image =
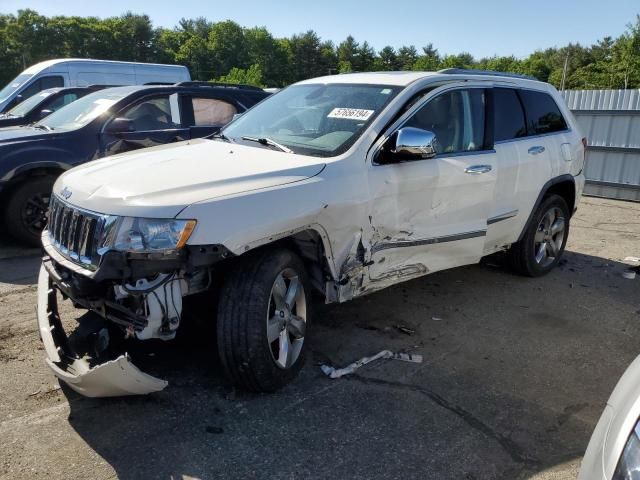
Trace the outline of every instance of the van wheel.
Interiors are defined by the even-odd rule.
[[[29,178],[10,192],[5,212],[5,220],[9,234],[17,240],[26,245],[36,247],[40,245],[40,235],[46,224],[46,217],[55,177],[51,176]]]
[[[534,277],[546,274],[556,266],[564,251],[569,231],[570,215],[566,201],[558,195],[551,195],[544,198],[536,211],[521,240],[513,245],[508,252],[509,261],[514,271],[527,276]]]
[[[310,287],[303,263],[292,251],[282,249],[249,255],[228,272],[222,287],[219,301],[217,325],[219,355],[226,374],[233,382],[246,389],[258,392],[272,392],[282,387],[294,379],[304,363],[305,344],[310,318]]]

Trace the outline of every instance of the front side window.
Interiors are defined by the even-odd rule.
[[[46,76],[41,79],[41,88],[44,89],[64,87],[64,80],[62,76],[56,75],[55,76]]]
[[[146,99],[126,109],[116,116],[132,120],[135,131],[146,131],[172,129],[177,127],[172,120],[170,100],[168,94],[160,97],[155,97]]]
[[[527,121],[528,135],[536,135],[563,131],[567,129],[567,124],[556,103],[549,94],[542,92],[527,90],[521,90],[520,93],[525,110]]]
[[[485,111],[485,93],[483,89],[471,89],[467,90],[457,90],[444,93],[430,100],[407,121],[404,126],[414,127],[429,131],[436,135],[436,150],[437,154],[477,151],[484,150]]]
[[[496,142],[511,140],[517,138],[527,136],[527,131],[524,113],[521,103],[515,90],[504,88],[497,88],[493,90],[494,110],[494,138]]]
[[[222,100],[211,98],[192,98],[192,104],[194,116],[194,124],[197,126],[218,126],[227,124],[232,120],[237,111],[234,105]]]
[[[66,93],[68,94],[61,95],[49,103],[45,104],[45,108],[53,112],[54,112],[78,99],[78,93]]]
[[[395,86],[356,84],[303,84],[292,86],[266,99],[225,128],[222,133],[233,141],[253,145],[257,143],[243,140],[243,137],[269,139],[283,145],[295,153],[325,157],[338,155],[346,151],[360,136],[376,117],[397,94],[400,88]]]

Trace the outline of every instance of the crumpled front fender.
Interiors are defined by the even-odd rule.
[[[41,266],[38,283],[38,293],[37,316],[39,331],[47,356],[46,362],[56,376],[67,384],[74,390],[87,397],[107,397],[146,394],[162,390],[167,386],[168,382],[154,377],[143,372],[131,363],[129,356],[125,354],[113,360],[91,367],[87,361],[76,356],[70,348],[58,314],[56,292],[53,284],[45,267]]]

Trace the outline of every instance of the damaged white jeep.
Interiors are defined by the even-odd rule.
[[[67,172],[55,183],[47,227],[42,237],[45,253],[39,279],[38,322],[50,366],[58,377],[87,397],[150,393],[166,387],[166,382],[139,371],[124,351],[104,353],[117,348],[116,335],[131,339],[173,339],[183,322],[184,297],[205,292],[210,301],[209,321],[217,324],[217,347],[225,373],[237,384],[253,391],[273,391],[293,379],[302,366],[309,328],[312,295],[319,293],[326,302],[344,302],[403,281],[445,269],[478,262],[482,257],[504,249],[515,270],[530,277],[545,274],[558,263],[567,239],[569,223],[583,188],[584,139],[558,93],[550,85],[518,76],[485,72],[449,70],[434,73],[414,72],[337,75],[300,82],[263,101],[212,138],[178,143],[92,162]],[[70,300],[75,307],[93,312],[91,331],[96,341],[95,355],[80,355],[71,348],[58,311],[58,297]]]

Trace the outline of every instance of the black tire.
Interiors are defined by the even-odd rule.
[[[292,364],[285,368],[279,366],[273,352],[275,346],[267,340],[267,318],[271,316],[269,310],[275,303],[272,299],[272,289],[278,275],[294,272],[303,289],[305,325],[309,325],[311,289],[303,263],[297,255],[285,248],[248,254],[245,259],[241,259],[227,274],[221,289],[218,307],[217,330],[218,351],[224,371],[230,380],[242,388],[257,392],[274,392],[293,380],[303,366],[306,343],[307,329],[302,338],[301,349]],[[281,335],[290,327],[282,327]],[[287,291],[291,284],[289,279]]]
[[[46,214],[55,178],[50,176],[28,178],[8,193],[8,200],[5,211],[5,222],[9,234],[18,241],[26,245],[36,247],[40,246],[40,234],[46,223]]]
[[[570,213],[566,201],[559,195],[551,194],[544,198],[531,219],[521,240],[511,246],[507,253],[507,257],[510,265],[514,271],[525,276],[534,277],[545,275],[557,265],[564,251],[569,232],[570,220]],[[559,212],[564,220],[564,227],[562,241],[556,236],[556,253],[552,256],[547,257],[544,263],[537,261],[535,256],[538,252],[536,245],[540,246],[536,241],[537,235],[545,235],[544,227],[540,230],[543,219],[547,213],[552,211]]]

